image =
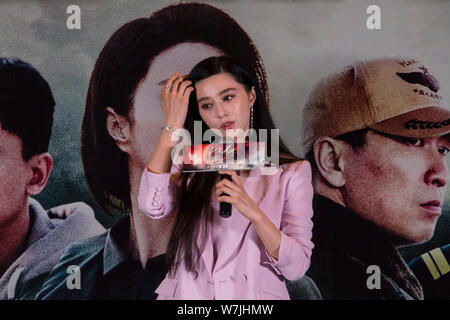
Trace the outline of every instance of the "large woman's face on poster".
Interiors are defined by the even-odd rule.
[[[195,65],[202,60],[208,57],[213,56],[223,55],[223,52],[216,48],[202,43],[181,43],[164,51],[156,57],[152,62],[146,77],[142,80],[135,93],[133,107],[130,112],[130,116],[132,120],[131,131],[131,151],[129,156],[140,165],[145,166],[157,144],[161,130],[161,125],[165,120],[161,105],[161,82],[167,79],[174,73],[178,71],[181,75],[188,74]]]

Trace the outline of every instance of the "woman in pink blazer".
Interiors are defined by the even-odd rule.
[[[312,248],[312,200],[311,169],[308,161],[299,161],[279,139],[279,168],[242,171],[239,177],[235,171],[218,172],[231,175],[233,181],[225,180],[218,181],[218,173],[179,173],[180,166],[172,165],[171,152],[177,141],[173,138],[175,129],[185,127],[193,136],[195,120],[201,120],[204,126],[224,136],[232,129],[242,129],[241,136],[238,131],[234,136],[235,141],[243,139],[242,133],[258,134],[252,129],[275,129],[268,108],[268,102],[258,98],[264,89],[259,85],[266,82],[254,79],[253,74],[237,61],[227,56],[208,58],[196,65],[187,78],[174,74],[164,84],[161,95],[166,122],[162,126],[162,132],[158,144],[141,178],[138,200],[139,209],[155,220],[171,214],[176,215],[166,255],[169,271],[157,289],[158,299],[290,299],[284,280],[299,280],[309,268]],[[219,216],[219,202],[232,203],[232,216],[226,219]]]

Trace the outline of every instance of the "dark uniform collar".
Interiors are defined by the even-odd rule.
[[[369,221],[365,220],[355,213],[350,210],[323,196],[316,194],[313,200],[314,215],[313,218],[314,227],[313,234],[313,242],[317,248],[330,248],[335,251],[354,257],[361,261],[370,265],[376,265],[380,267],[381,271],[392,279],[395,283],[409,294],[416,299],[423,299],[422,287],[419,282],[400,255],[396,247],[387,233]]]
[[[136,260],[133,261],[126,249],[129,242],[130,232],[130,218],[129,216],[122,219],[118,222],[108,231],[103,252],[103,275],[105,275],[122,263],[127,260],[140,266],[142,266],[140,262]],[[165,264],[165,253],[157,256],[149,258],[146,264],[145,270],[153,270],[157,264],[159,269],[161,264]]]
[[[129,239],[130,225],[130,216],[122,219],[113,226],[108,232],[105,243],[103,254],[103,275],[105,275],[117,266],[126,260],[130,258],[125,248],[128,243]]]
[[[381,248],[385,253],[386,247],[391,251],[395,247],[386,234],[371,222],[363,219],[357,214],[345,207],[321,195],[315,194],[313,201],[314,213],[313,220],[315,228],[313,236],[313,239],[316,246],[336,247],[336,250],[344,252],[363,259],[364,261],[371,260],[370,256],[374,254],[374,250],[367,250],[367,248]]]

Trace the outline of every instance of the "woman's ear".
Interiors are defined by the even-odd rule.
[[[252,108],[254,103],[256,99],[256,95],[255,88],[253,85],[252,87],[248,93],[249,98],[250,108]]]
[[[129,151],[130,139],[130,122],[125,116],[119,115],[115,112],[113,108],[107,106],[106,111],[107,111],[106,122],[106,127],[109,134],[114,140],[116,144],[122,151],[127,152]]]
[[[48,153],[41,153],[33,156],[28,162],[29,167],[31,170],[31,175],[26,188],[27,195],[36,195],[40,193],[45,187],[51,172],[53,163],[52,156]]]
[[[343,172],[345,164],[343,156],[343,142],[329,137],[319,137],[314,144],[314,156],[318,171],[324,180],[328,182],[332,186],[336,188],[343,187],[345,184],[345,180]]]

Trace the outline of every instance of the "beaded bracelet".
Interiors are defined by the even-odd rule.
[[[165,129],[170,132],[173,136],[177,137],[179,143],[180,142],[181,142],[183,138],[183,137],[176,134],[176,129],[171,125],[164,123],[161,126],[161,130],[163,130]]]

